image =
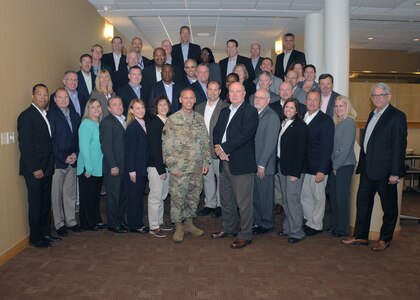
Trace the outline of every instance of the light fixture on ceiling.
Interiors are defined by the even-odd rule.
[[[419,42],[420,40],[420,38],[413,38],[414,43],[415,42]]]
[[[371,37],[368,37],[368,40],[373,40],[375,38]]]
[[[413,4],[416,6],[420,6],[420,1],[418,1]]]
[[[195,34],[200,37],[209,37],[210,35],[211,34],[206,32],[203,32]]]
[[[281,40],[277,41],[275,43],[275,50],[276,54],[280,54],[281,53],[283,49],[283,45]]]
[[[104,4],[103,9],[106,13],[110,8],[109,6],[105,5]]]
[[[107,22],[105,25],[104,30],[104,37],[108,40],[112,40],[114,36],[114,26],[111,24]]]

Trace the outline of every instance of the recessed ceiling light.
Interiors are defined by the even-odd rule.
[[[375,38],[371,37],[368,37],[368,40],[373,40]]]
[[[418,1],[413,4],[416,6],[420,6],[420,1]]]
[[[205,32],[201,32],[203,33],[197,33],[196,35],[200,37],[206,37],[210,36],[210,34]]]
[[[420,38],[413,38],[413,41],[416,42],[420,41]]]

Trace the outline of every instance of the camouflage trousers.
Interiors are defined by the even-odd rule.
[[[171,222],[176,223],[182,222],[185,218],[192,218],[196,217],[196,211],[199,203],[201,190],[202,190],[202,183],[203,179],[201,174],[188,173],[190,174],[184,174],[180,177],[171,176],[170,179],[169,189],[171,197]]]

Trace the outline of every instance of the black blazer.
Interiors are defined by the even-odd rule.
[[[282,175],[288,176],[292,176],[300,178],[300,174],[304,173],[306,169],[306,159],[308,136],[308,128],[306,124],[303,120],[294,120],[285,131],[281,137],[280,144],[281,153],[280,156],[280,171]]]
[[[238,109],[226,128],[230,113],[231,112],[229,106],[221,110],[218,121],[213,131],[213,141],[215,145],[220,143],[225,153],[229,155],[229,167],[232,175],[238,175],[250,173],[255,173],[257,169],[255,155],[255,136],[259,121],[257,110],[245,101],[244,101]],[[222,140],[225,130],[226,129],[226,142],[222,143]]]
[[[196,105],[207,101],[207,97],[206,93],[202,88],[198,80],[197,81],[193,83],[190,85],[193,90],[195,94],[196,100]]]
[[[284,77],[291,64],[296,61],[300,61],[304,63],[305,66],[306,64],[306,60],[305,55],[304,53],[297,50],[292,50],[292,52],[289,58],[286,68],[286,70],[284,70],[283,66],[284,52],[276,56],[275,71],[274,75],[284,80]]]
[[[149,91],[152,85],[157,82],[156,72],[156,68],[154,62],[152,62],[152,64],[145,68],[142,72],[142,79],[141,83],[147,94],[149,94]],[[185,79],[184,78],[184,72],[183,68],[180,68],[176,66],[172,65],[173,71],[174,71],[174,75],[173,82],[182,85]]]
[[[124,174],[124,140],[125,130],[119,120],[111,113],[101,121],[100,126],[100,138],[101,148],[103,155],[103,174],[111,174],[111,168],[118,167],[120,171],[120,174]]]
[[[260,66],[263,59],[262,57],[259,57],[258,61],[254,70],[255,76],[255,78],[259,78],[258,77],[262,71],[261,72]],[[251,62],[252,65],[252,58],[250,58]]]
[[[75,153],[77,156],[79,152],[78,145],[78,129],[80,125],[80,117],[75,110],[72,110],[69,108],[71,124],[73,125],[71,130],[66,118],[64,114],[58,106],[49,109],[47,116],[50,123],[52,134],[53,143],[53,147],[55,162],[55,169],[66,169],[69,165],[65,161],[70,154]],[[77,167],[77,162],[72,165],[72,167]]]
[[[80,93],[78,93],[78,97],[80,105],[81,113],[82,114],[78,117],[83,117],[87,102],[89,98],[87,98],[84,94]],[[49,109],[50,110],[54,108],[57,107],[57,106],[54,99],[55,95],[55,93],[54,93],[50,96]],[[70,109],[76,112],[75,107],[70,97],[69,105],[69,109]]]
[[[172,54],[172,64],[177,66],[183,69],[184,67],[184,58],[183,58],[181,45],[180,43],[178,44],[173,45]],[[189,43],[188,57],[189,59],[191,58],[198,62],[200,57],[201,51],[201,47],[198,45],[193,43]]]
[[[148,113],[152,115],[154,115],[155,114],[153,106],[154,99],[157,97],[162,96],[167,96],[163,81],[159,81],[151,86],[149,93],[149,98],[147,106],[148,108]],[[176,113],[174,112],[178,111],[181,107],[179,100],[181,89],[178,84],[173,84],[172,95],[172,101],[171,108],[169,114]]]
[[[339,94],[334,91],[333,90],[330,96],[326,112],[326,114],[332,118],[334,114],[335,102],[336,98],[341,95]]]
[[[331,156],[333,148],[335,127],[332,119],[321,111],[320,110],[315,117],[308,125],[308,134],[307,157],[308,168],[306,172],[312,175],[316,175],[317,172],[321,172],[328,175],[332,168]]]
[[[163,121],[159,117],[155,116],[147,125],[147,129],[148,131],[147,135],[149,146],[149,155],[148,166],[156,168],[159,175],[166,173],[166,167],[163,162],[162,147],[162,133],[164,125]]]
[[[137,99],[137,96],[132,87],[127,83],[117,91],[117,94],[122,100],[124,108],[124,115],[127,116],[129,105],[132,99]],[[147,96],[145,92],[143,87],[141,87],[140,90],[140,98],[145,101],[147,107]]]
[[[132,172],[136,172],[136,176],[147,176],[147,161],[149,153],[148,141],[146,133],[140,124],[137,120],[133,120],[127,127],[125,133],[125,155],[124,153],[125,169],[126,173]]]
[[[371,180],[380,180],[387,179],[392,175],[402,177],[405,175],[405,154],[407,142],[407,126],[406,115],[390,104],[383,113],[372,132],[367,147],[367,151],[365,154],[363,143],[362,143],[360,152],[359,163],[356,172],[366,174]],[[365,129],[365,133],[368,124],[374,115],[371,111]]]
[[[33,172],[39,170],[43,170],[45,176],[52,176],[54,172],[54,167],[53,146],[52,139],[49,132],[48,127],[43,117],[34,105],[30,105],[27,109],[20,114],[17,121],[19,148],[21,154],[20,161],[19,174],[23,176],[33,176]]]
[[[101,61],[101,63],[111,68],[112,72],[116,72],[116,68],[115,63],[113,56],[113,52],[109,53],[103,54]],[[119,60],[118,70],[122,69],[127,66],[126,60],[126,56],[125,55],[121,55],[120,62]]]
[[[77,90],[79,94],[83,94],[84,98],[89,99],[90,95],[89,91],[88,93],[88,88],[81,71],[80,70],[77,72],[78,80],[78,85]],[[92,86],[92,92],[95,88],[95,84],[96,76],[93,71],[92,68],[90,74],[91,72]]]
[[[249,76],[248,80],[251,82],[255,79],[255,74],[251,60],[249,58],[242,56],[238,54],[236,64],[240,63],[245,65],[246,68],[248,72]],[[227,74],[227,68],[229,57],[226,57],[219,62],[220,67],[221,71],[222,81],[221,87],[225,87]]]
[[[284,118],[283,117],[283,108],[281,105],[281,100],[269,104],[270,108],[272,108],[277,114],[280,120],[280,122],[282,122]],[[299,103],[299,108],[301,116],[299,116],[303,119],[307,111],[307,110],[306,106],[301,103]]]

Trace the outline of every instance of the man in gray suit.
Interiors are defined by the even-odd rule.
[[[332,118],[334,114],[335,100],[340,94],[336,93],[333,89],[334,77],[330,74],[321,74],[319,77],[319,85],[321,92],[321,111],[323,112]]]
[[[293,94],[292,97],[298,99],[301,104],[306,105],[306,97],[307,93],[301,88],[297,85],[298,83],[298,75],[295,71],[291,70],[289,70],[286,74],[285,81],[290,83],[292,85],[293,91],[292,89]]]
[[[102,120],[100,124],[100,141],[103,154],[103,164],[104,182],[107,193],[107,220],[108,230],[117,233],[123,233],[127,232],[127,228],[125,220],[126,208],[127,205],[124,193],[124,150],[125,118],[123,114],[123,104],[120,97],[113,97],[108,102],[109,115]]]
[[[270,103],[278,102],[280,99],[279,95],[271,91],[270,88],[272,84],[271,75],[270,73],[266,71],[262,71],[262,72],[258,77],[258,81],[257,90],[261,90],[259,89],[265,90],[269,92]],[[250,104],[254,106],[254,100],[255,94],[251,95],[250,94],[249,100]]]
[[[261,71],[264,71],[269,72],[271,78],[272,83],[270,87],[270,91],[278,95],[279,95],[279,90],[278,90],[280,83],[284,81],[272,74],[273,66],[273,62],[270,57],[266,57],[264,58],[263,58],[259,67]],[[258,86],[259,82],[259,78],[257,78],[253,81],[256,86],[258,90],[259,88]]]
[[[263,234],[271,230],[274,226],[274,215],[273,211],[274,201],[274,180],[276,160],[277,141],[280,129],[280,122],[276,113],[268,105],[270,102],[270,95],[267,90],[261,89],[255,93],[254,101],[254,107],[258,110],[259,118],[259,122],[255,138],[255,149],[257,168],[257,172],[254,178],[253,205],[253,220],[254,224],[253,231],[254,234]]]
[[[228,105],[219,98],[221,91],[220,84],[216,81],[210,81],[207,86],[207,101],[196,105],[195,110],[202,115],[203,115],[209,135],[209,141],[211,152],[211,163],[209,166],[209,170],[207,174],[203,175],[204,183],[205,204],[203,209],[197,213],[200,216],[206,216],[210,214],[214,218],[218,218],[221,216],[221,212],[219,188],[219,177],[220,173],[219,168],[220,161],[214,152],[213,137],[213,130],[217,122],[221,110]]]

